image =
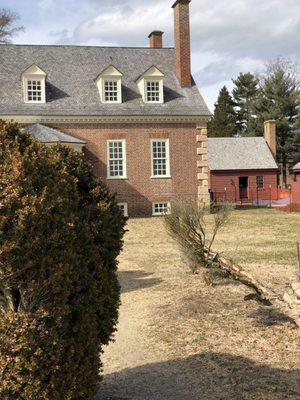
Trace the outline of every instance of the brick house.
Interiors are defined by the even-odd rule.
[[[209,178],[209,188],[212,200],[217,201],[228,200],[234,202],[244,201],[245,202],[251,202],[259,200],[276,200],[278,195],[277,191],[278,183],[278,167],[275,160],[276,152],[276,125],[275,121],[267,121],[265,124],[265,137],[210,138],[208,138],[208,156]]]
[[[46,144],[61,142],[83,150],[87,158],[92,162],[95,174],[107,183],[112,192],[116,192],[119,204],[129,216],[142,216],[159,215],[177,199],[205,202],[209,200],[207,169],[206,126],[210,113],[191,75],[190,33],[189,12],[190,0],[177,0],[174,4],[175,48],[163,48],[163,32],[155,31],[149,35],[150,43],[149,48],[65,46],[0,45],[0,118],[16,121]]]

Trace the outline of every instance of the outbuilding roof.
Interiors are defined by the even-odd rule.
[[[292,168],[293,170],[294,171],[300,171],[300,162],[299,162]]]
[[[208,138],[208,158],[210,170],[241,170],[264,169],[277,169],[278,167],[268,146],[263,137],[249,137],[245,138]]]
[[[157,49],[149,48],[97,47],[81,46],[6,45],[0,45],[0,115],[34,115],[57,116],[65,115],[70,116],[128,116],[158,115],[183,116],[207,116],[211,115],[195,83],[189,88],[182,88],[176,76],[174,54],[174,48]],[[27,104],[23,101],[21,76],[24,71],[33,64],[37,65],[47,74],[46,85],[46,104]],[[164,75],[164,104],[144,104],[135,81],[154,64]],[[100,102],[98,89],[95,81],[99,74],[111,64],[122,73],[122,104],[104,104]]]
[[[72,136],[66,134],[56,129],[40,124],[33,124],[29,125],[22,129],[22,131],[26,132],[32,135],[39,141],[46,144],[57,143],[74,144],[78,144],[85,145],[86,142]]]

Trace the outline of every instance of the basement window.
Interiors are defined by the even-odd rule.
[[[161,216],[170,213],[171,209],[171,205],[170,202],[165,202],[161,203],[153,203],[152,208],[152,215],[155,216]]]
[[[257,189],[264,189],[264,176],[257,176],[256,179],[256,183]]]
[[[126,203],[118,203],[118,206],[123,213],[124,216],[127,217],[128,217],[128,204]]]

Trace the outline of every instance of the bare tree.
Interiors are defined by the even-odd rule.
[[[19,26],[15,26],[15,22],[19,19],[19,15],[9,10],[5,9],[0,9],[0,44],[6,43],[10,43],[13,36],[24,29],[23,27]]]
[[[230,204],[226,204],[220,208],[215,208],[212,215],[213,219],[213,224],[207,224],[207,218],[210,214],[210,210],[204,207],[199,207],[195,204],[183,203],[179,203],[172,206],[172,213],[165,215],[165,223],[167,231],[174,240],[178,243],[182,254],[187,261],[189,266],[193,273],[198,273],[200,268],[207,267],[210,260],[210,253],[217,234],[221,228],[225,225],[229,218],[232,207]]]

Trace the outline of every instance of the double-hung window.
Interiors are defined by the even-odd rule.
[[[115,103],[119,102],[119,88],[118,81],[114,80],[105,80],[104,83],[104,96],[105,102],[110,103],[117,102]]]
[[[256,179],[257,189],[264,189],[264,176],[257,176]]]
[[[151,141],[152,163],[152,177],[158,177],[156,178],[165,177],[170,177],[169,152],[169,139],[155,139]]]
[[[126,178],[126,155],[125,140],[109,140],[107,143],[108,174],[108,178],[113,179]]]

